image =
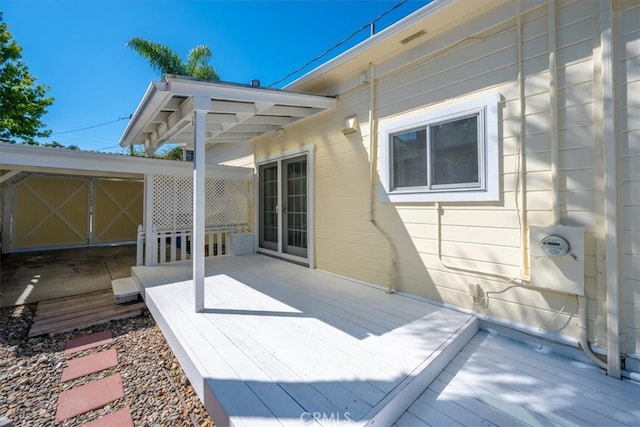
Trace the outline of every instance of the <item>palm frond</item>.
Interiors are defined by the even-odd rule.
[[[212,55],[211,49],[205,45],[198,45],[193,48],[189,51],[186,63],[187,69],[191,75],[196,69],[200,64],[207,64]]]
[[[126,45],[135,51],[149,62],[152,68],[164,74],[188,75],[188,71],[184,64],[177,53],[166,46],[159,43],[154,42],[138,37],[133,37]]]

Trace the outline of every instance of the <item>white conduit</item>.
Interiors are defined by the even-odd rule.
[[[387,249],[388,266],[387,289],[387,293],[391,294],[395,291],[396,283],[396,271],[394,247],[389,236],[385,234],[375,220],[375,196],[374,194],[376,187],[375,177],[377,173],[377,146],[378,146],[375,111],[376,107],[375,74],[375,66],[373,62],[369,65],[369,88],[370,100],[369,123],[370,157],[370,170],[369,195],[369,220],[379,235],[385,242]]]
[[[606,370],[608,365],[594,354],[588,341],[587,298],[583,296],[578,296],[578,308],[579,330],[579,343],[586,355],[601,368]]]

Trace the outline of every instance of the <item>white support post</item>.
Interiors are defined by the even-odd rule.
[[[152,233],[153,219],[154,189],[154,174],[146,174],[144,182],[144,201],[143,224],[145,235],[145,240],[146,248],[144,265],[153,265],[153,237]]]
[[[144,244],[144,233],[143,226],[139,225],[137,229],[137,236],[136,259],[136,265],[138,266],[143,265],[143,258],[144,250],[143,252]]]
[[[204,310],[205,257],[204,258],[205,240],[205,187],[206,179],[205,156],[206,120],[207,112],[210,106],[210,99],[199,97],[194,99],[194,158],[193,181],[193,232],[192,247],[193,278],[195,309],[196,313]]]
[[[158,265],[158,233],[156,225],[152,225],[150,233],[146,234],[148,245],[150,249],[151,254],[150,255],[150,262],[148,265]]]

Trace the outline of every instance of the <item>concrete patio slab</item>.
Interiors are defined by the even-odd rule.
[[[14,253],[1,261],[0,306],[4,307],[31,303],[107,289],[111,289],[111,281],[130,276],[130,268],[135,265],[135,246],[123,246],[82,248],[26,253]]]

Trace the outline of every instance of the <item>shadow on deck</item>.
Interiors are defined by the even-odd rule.
[[[391,425],[415,400],[478,331],[477,320],[472,316],[397,294],[387,295],[384,290],[263,256],[255,255],[206,259],[205,311],[195,314],[191,276],[191,264],[182,262],[151,267],[133,267],[132,273],[149,308],[199,396],[217,425],[307,425],[313,421],[321,425]]]

